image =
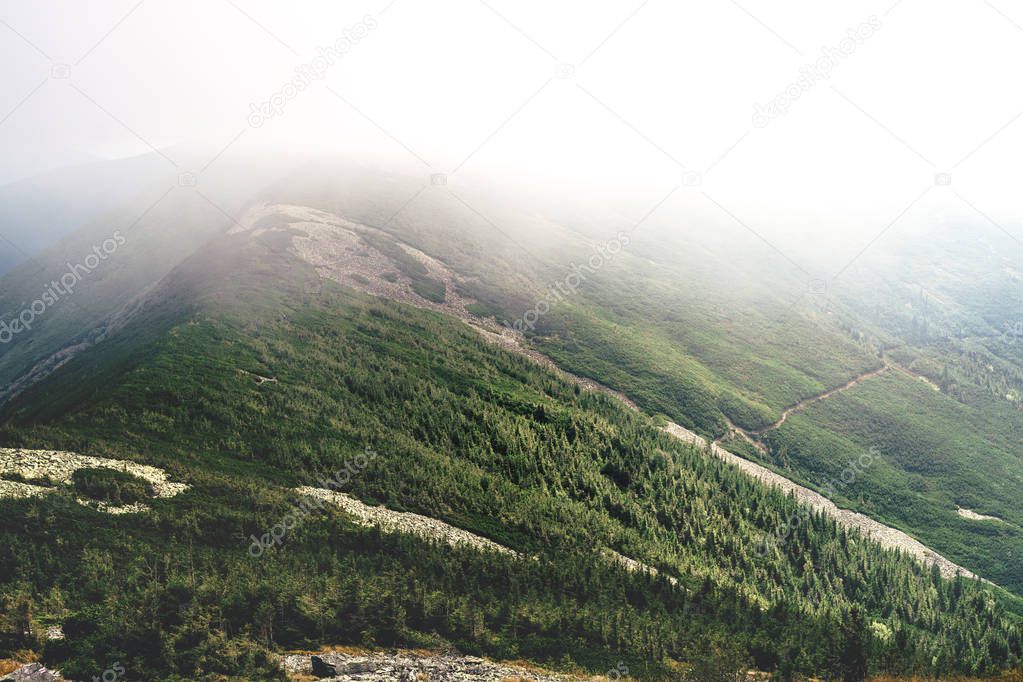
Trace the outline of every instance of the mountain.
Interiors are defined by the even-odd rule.
[[[957,285],[954,267],[928,273],[925,260],[867,260],[850,287],[828,295],[785,266],[767,245],[747,241],[740,226],[701,231],[668,218],[637,223],[630,203],[570,206],[472,185],[448,185],[356,165],[317,164],[242,175],[246,159],[198,190],[178,185],[132,225],[157,196],[137,196],[38,255],[45,274],[20,265],[0,281],[0,311],[31,309],[32,296],[120,229],[123,239],[78,285],[0,348],[0,519],[0,657],[31,648],[73,680],[118,664],[138,679],[284,679],[274,654],[337,645],[446,650],[587,673],[621,670],[655,680],[751,669],[856,680],[863,673],[993,675],[1019,666],[1023,657],[1020,487],[1019,402],[1010,398],[1022,360],[1011,339],[994,334],[1012,317],[1011,305],[984,307],[992,292],[1018,296],[1015,260],[976,291]],[[805,503],[810,490],[924,545],[919,555],[851,528],[845,515]],[[967,272],[992,254],[963,251],[952,232],[932,246]],[[910,271],[943,301],[939,312],[904,307],[902,297],[916,294]],[[756,465],[804,486],[798,497],[747,473]],[[741,467],[702,443],[707,440],[743,459]]]
[[[0,275],[27,261],[105,213],[121,208],[126,202],[163,177],[168,186],[168,167],[164,160],[153,154],[113,161],[94,161],[54,170],[0,187],[0,235]]]

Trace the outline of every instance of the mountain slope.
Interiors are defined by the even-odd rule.
[[[978,574],[1023,595],[1023,545],[1016,508],[1023,497],[1023,409],[1023,363],[1009,302],[1023,296],[1021,251],[1006,236],[967,220],[939,229],[924,250],[917,249],[925,235],[909,231],[890,250],[866,257],[831,290],[808,281],[736,225],[690,226],[669,212],[640,224],[613,217],[625,212],[614,204],[576,207],[569,221],[556,210],[528,212],[521,207],[543,205],[529,198],[515,204],[469,188],[423,188],[393,180],[377,192],[371,180],[322,172],[319,183],[297,178],[268,190],[265,196],[287,204],[298,195],[304,203],[373,226],[445,263],[462,278],[461,293],[476,300],[472,310],[523,330],[530,344],[566,369],[622,392],[650,413],[660,413],[709,439],[725,438],[733,426],[766,434],[758,450],[733,437],[721,441],[726,447],[914,536]],[[820,404],[814,415],[864,395],[893,416],[862,421],[867,412],[853,409],[825,424],[823,438],[796,427],[807,418],[770,431],[787,407],[847,384],[853,378],[886,365],[929,381],[939,392],[893,377],[875,378]],[[1015,526],[966,524],[958,507],[1008,519]],[[869,471],[838,479],[873,447],[877,454]],[[613,257],[609,250],[624,232],[630,243]],[[969,284],[973,272],[982,272],[983,285]],[[927,453],[920,444],[942,442]],[[910,429],[901,415],[916,415]]]
[[[10,445],[57,448],[157,465],[191,488],[172,500],[154,500],[152,514],[128,520],[84,509],[56,507],[50,498],[4,503],[3,591],[8,603],[28,599],[37,621],[62,620],[68,639],[47,646],[46,655],[73,671],[88,671],[113,652],[150,680],[215,672],[270,678],[266,649],[357,642],[410,646],[456,645],[469,652],[546,661],[571,660],[592,670],[607,670],[623,659],[638,674],[666,674],[665,661],[714,657],[736,665],[837,675],[848,665],[845,642],[863,639],[876,670],[988,672],[1017,664],[1022,651],[1018,630],[1001,605],[1017,605],[1006,594],[960,579],[949,582],[917,563],[858,538],[701,451],[667,436],[652,420],[487,341],[450,315],[360,293],[322,276],[327,263],[313,263],[316,220],[263,220],[266,216],[210,240],[163,279],[117,333],[81,353],[4,406],[0,436]],[[442,520],[536,559],[483,554],[360,528],[333,511],[305,519],[256,562],[245,550],[289,511],[290,489],[347,468],[368,447],[378,456],[350,474],[345,490],[361,500]],[[364,286],[397,282],[406,293],[416,284],[441,306],[459,303],[456,290],[424,286],[443,272],[367,227],[337,255],[382,267],[358,273]],[[661,577],[632,572],[604,558],[602,547],[657,568]],[[775,552],[758,553],[764,535],[795,525]]]

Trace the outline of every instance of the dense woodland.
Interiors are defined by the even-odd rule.
[[[90,677],[119,661],[135,680],[191,680],[219,674],[239,679],[281,679],[270,652],[340,643],[446,648],[598,672],[625,660],[635,675],[677,678],[679,661],[703,669],[753,667],[791,676],[859,679],[866,673],[988,675],[1019,666],[1023,657],[1017,597],[968,579],[944,580],[933,570],[847,533],[708,455],[662,434],[655,420],[565,382],[525,359],[490,346],[458,321],[338,288],[315,278],[271,242],[208,248],[124,332],[87,352],[9,404],[0,412],[0,440],[6,446],[53,448],[156,464],[192,488],[176,498],[152,501],[152,513],[115,518],[68,502],[69,491],[36,500],[0,502],[1,657],[31,648],[72,676]],[[360,527],[329,511],[302,522],[280,546],[256,560],[246,553],[250,537],[275,524],[293,501],[288,488],[331,474],[368,446],[379,455],[349,483],[348,491],[365,501],[432,516],[500,542],[538,560],[458,549]],[[602,556],[605,547],[657,567],[663,575],[631,574]],[[130,491],[129,482],[83,478],[82,486]],[[66,640],[42,642],[45,625],[63,623]],[[777,528],[794,525],[784,541],[757,551]],[[260,386],[246,371],[278,378]],[[260,263],[241,272],[230,264]]]
[[[813,294],[804,283],[786,280],[785,271],[764,273],[747,253],[706,261],[697,256],[689,234],[635,232],[628,252],[591,275],[576,296],[558,304],[527,333],[532,344],[565,368],[622,391],[652,415],[660,413],[705,436],[724,437],[730,423],[752,431],[772,424],[788,406],[838,386],[863,373],[887,365],[891,370],[803,411],[763,438],[766,455],[739,439],[726,439],[727,447],[831,496],[835,478],[864,451],[877,451],[876,465],[837,490],[836,501],[900,528],[964,566],[1023,596],[1023,398],[1023,335],[1017,302],[1023,294],[1014,264],[1019,248],[1002,235],[950,230],[938,230],[926,247],[909,249],[893,262],[869,262],[827,294]],[[512,294],[492,294],[487,301],[500,320],[521,305]],[[982,523],[959,517],[958,506],[1003,520]],[[581,244],[564,262],[580,262],[587,249]]]

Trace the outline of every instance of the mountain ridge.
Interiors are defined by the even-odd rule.
[[[0,501],[10,518],[0,529],[15,558],[32,546],[66,606],[57,608],[43,592],[0,583],[5,599],[22,598],[65,625],[66,643],[46,645],[46,659],[84,670],[125,637],[168,642],[193,653],[229,640],[238,656],[223,665],[270,679],[268,651],[371,640],[382,645],[456,645],[461,651],[550,662],[566,655],[596,672],[621,659],[648,677],[669,674],[652,661],[698,661],[706,655],[764,669],[839,674],[844,643],[866,631],[874,665],[903,673],[951,670],[976,673],[1012,667],[1019,658],[1019,599],[1000,588],[964,578],[943,579],[941,571],[849,532],[821,509],[807,510],[783,489],[764,485],[707,449],[717,420],[700,421],[705,433],[677,431],[689,444],[662,431],[669,422],[648,395],[622,400],[630,385],[606,387],[597,368],[575,380],[570,373],[586,356],[568,354],[570,368],[546,352],[606,351],[590,337],[550,335],[564,320],[544,317],[536,334],[519,334],[494,320],[501,280],[516,268],[483,248],[473,270],[461,271],[465,259],[410,244],[397,235],[309,206],[294,211],[261,196],[240,219],[220,222],[212,235],[165,275],[121,326],[0,408],[0,436],[9,446],[63,449],[160,467],[190,488],[129,521],[84,508],[47,532],[43,519],[67,513],[47,499]],[[350,480],[346,493],[370,506],[426,516],[539,560],[520,565],[358,525],[332,509],[307,519],[252,565],[245,548],[288,514],[295,489],[343,465],[367,446],[382,455]],[[192,655],[172,660],[148,647],[138,647],[132,668],[195,675]],[[576,298],[560,301],[550,316],[580,314],[600,289],[600,269]],[[689,415],[688,396],[712,396],[715,376],[705,365],[672,410]],[[155,612],[118,609],[116,619],[90,603],[146,598],[168,605]],[[659,572],[629,571],[593,549],[601,546]],[[821,383],[850,366],[845,357],[817,361]],[[84,571],[130,557],[125,573],[92,579]],[[38,582],[43,574],[6,558],[0,567]],[[661,350],[659,332],[640,336],[642,350]],[[162,561],[166,575],[153,582],[142,564]],[[645,382],[646,364],[624,365]],[[768,396],[773,405],[794,389],[787,387]],[[494,590],[498,574],[514,588]],[[764,552],[758,548],[771,536],[781,539]],[[193,616],[175,609],[192,602]]]

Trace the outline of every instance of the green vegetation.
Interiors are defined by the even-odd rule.
[[[88,499],[116,505],[127,505],[148,501],[155,493],[150,483],[131,474],[106,468],[81,468],[72,473],[72,485],[75,491]]]
[[[430,278],[424,277],[413,281],[412,285],[412,289],[421,296],[430,301],[437,303],[443,303],[445,300],[446,289],[443,282]]]
[[[931,547],[940,547],[949,558],[1018,593],[1023,590],[1023,566],[1012,557],[1023,550],[1023,505],[1014,491],[1020,483],[1017,459],[1008,449],[1011,435],[1004,433],[999,441],[978,438],[979,429],[995,435],[1006,426],[987,423],[985,416],[898,372],[870,379],[841,394],[811,406],[805,413],[791,417],[783,426],[766,437],[772,451],[768,462],[822,490],[831,482],[837,503],[860,510],[910,532]],[[878,456],[868,467],[858,468],[842,483],[842,471],[873,447]],[[969,520],[958,516],[957,507],[995,514],[1006,522]]]
[[[274,679],[267,651],[341,643],[439,647],[452,644],[465,651],[606,670],[624,659],[637,674],[666,677],[670,658],[712,668],[730,656],[761,669],[841,676],[867,654],[873,671],[988,673],[1019,664],[1023,651],[1011,597],[965,580],[945,581],[915,562],[851,536],[814,514],[784,543],[761,557],[756,548],[763,538],[797,514],[795,502],[659,431],[651,420],[600,394],[587,393],[523,359],[491,346],[455,320],[326,285],[313,298],[297,294],[314,275],[266,242],[252,242],[234,257],[262,263],[254,277],[208,275],[188,282],[204,294],[197,308],[154,307],[141,315],[148,334],[124,333],[120,342],[96,346],[4,408],[0,438],[13,445],[69,449],[114,458],[143,458],[193,487],[180,497],[152,500],[152,514],[118,518],[44,499],[1,502],[0,593],[7,602],[26,605],[31,623],[64,621],[68,639],[45,644],[44,658],[78,674],[105,669],[112,655],[139,679],[197,679],[220,673],[253,679]],[[287,488],[335,472],[368,446],[380,455],[351,481],[349,491],[365,501],[434,516],[539,558],[534,561],[462,550],[356,527],[332,511],[308,519],[259,560],[247,555],[250,539],[278,522],[291,503]],[[629,573],[600,557],[600,546],[646,562],[681,583]],[[257,386],[237,369],[256,367],[280,381]],[[230,256],[209,248],[202,256],[223,263]]]
[[[222,228],[169,205],[164,220],[197,224],[188,239],[168,245],[172,229],[133,234],[113,267],[68,305],[50,310],[35,331],[0,349],[2,388],[59,349],[103,339],[0,408],[0,445],[69,450],[161,466],[190,490],[171,499],[149,499],[147,484],[105,469],[78,472],[72,486],[83,496],[119,504],[145,499],[151,513],[115,517],[69,502],[72,490],[0,504],[0,657],[31,647],[71,675],[88,678],[118,659],[136,680],[281,679],[271,652],[336,644],[443,648],[604,671],[624,660],[635,675],[671,679],[680,660],[706,678],[751,666],[780,674],[857,678],[865,670],[900,675],[994,674],[1021,664],[1023,513],[1019,436],[1023,431],[1023,343],[1004,333],[1020,294],[1014,271],[985,250],[968,250],[948,268],[901,262],[823,301],[764,254],[693,242],[683,231],[633,234],[630,244],[540,317],[526,340],[564,368],[624,392],[648,414],[664,415],[706,436],[723,436],[731,424],[753,430],[772,424],[785,408],[889,361],[924,376],[941,390],[895,369],[800,411],[765,436],[766,454],[738,437],[722,444],[907,532],[1002,587],[941,576],[812,514],[804,518],[794,501],[659,431],[657,420],[572,385],[520,357],[491,346],[459,321],[333,286],[289,254],[290,229],[206,238]],[[382,230],[359,233],[387,258],[385,279],[408,281],[427,300],[443,302],[445,289],[407,244],[452,267],[472,313],[515,321],[590,254],[609,218],[574,216],[590,237],[543,217],[515,215],[472,196],[464,205],[444,193],[424,193],[408,211],[393,213],[412,194],[396,183],[367,200],[361,177],[322,173],[270,190],[260,199],[325,207]],[[305,519],[258,560],[246,552],[252,540],[289,513],[294,486],[332,475],[367,447],[379,454],[346,489],[365,502],[428,515],[492,539],[537,560],[458,549],[359,527],[331,509]],[[3,281],[0,308],[14,310],[39,293],[35,272]],[[658,568],[660,577],[631,573],[601,557],[605,547]],[[941,306],[928,306],[902,276],[934,286]],[[106,317],[143,289],[123,330]],[[513,223],[517,241],[545,244],[541,260],[493,227]],[[844,469],[874,447],[879,456],[846,483]],[[780,544],[760,553],[763,539],[803,518]],[[43,643],[41,627],[62,623],[68,638]],[[958,516],[956,504],[1005,521],[975,521]],[[975,287],[966,277],[978,262],[989,266]],[[279,379],[259,385],[241,370]]]
[[[969,284],[970,262],[962,263],[954,281],[942,285],[942,296],[958,296],[954,316],[923,304],[903,284],[864,278],[861,285],[828,302],[824,311],[777,275],[763,275],[772,288],[750,293],[736,263],[717,262],[715,273],[681,249],[673,251],[661,233],[648,241],[636,238],[626,253],[588,277],[575,296],[558,303],[527,334],[532,345],[555,359],[559,366],[623,392],[649,413],[661,413],[704,436],[725,436],[729,422],[751,431],[774,423],[786,406],[836,387],[889,361],[923,377],[915,379],[897,369],[815,405],[767,436],[770,453],[767,457],[741,439],[725,439],[725,447],[830,495],[824,483],[841,473],[849,460],[876,446],[884,462],[834,494],[836,501],[900,528],[960,564],[1023,596],[1023,455],[1023,334],[1015,335],[1013,301],[1023,294],[1016,277],[974,289]],[[970,521],[956,514],[956,506],[1005,519],[1008,523]],[[497,318],[517,319],[510,293],[508,301],[488,304],[502,311]],[[650,266],[643,258],[677,264],[671,269]],[[963,250],[972,259],[978,246]]]
[[[534,337],[535,344],[567,370],[596,379],[624,393],[650,412],[666,414],[682,425],[705,434],[720,435],[727,429],[727,418],[738,424],[755,427],[772,421],[777,417],[768,406],[757,402],[719,380],[695,359],[680,352],[661,335],[639,331],[626,325],[607,322],[580,314],[563,316],[552,315],[543,328],[543,336]]]

